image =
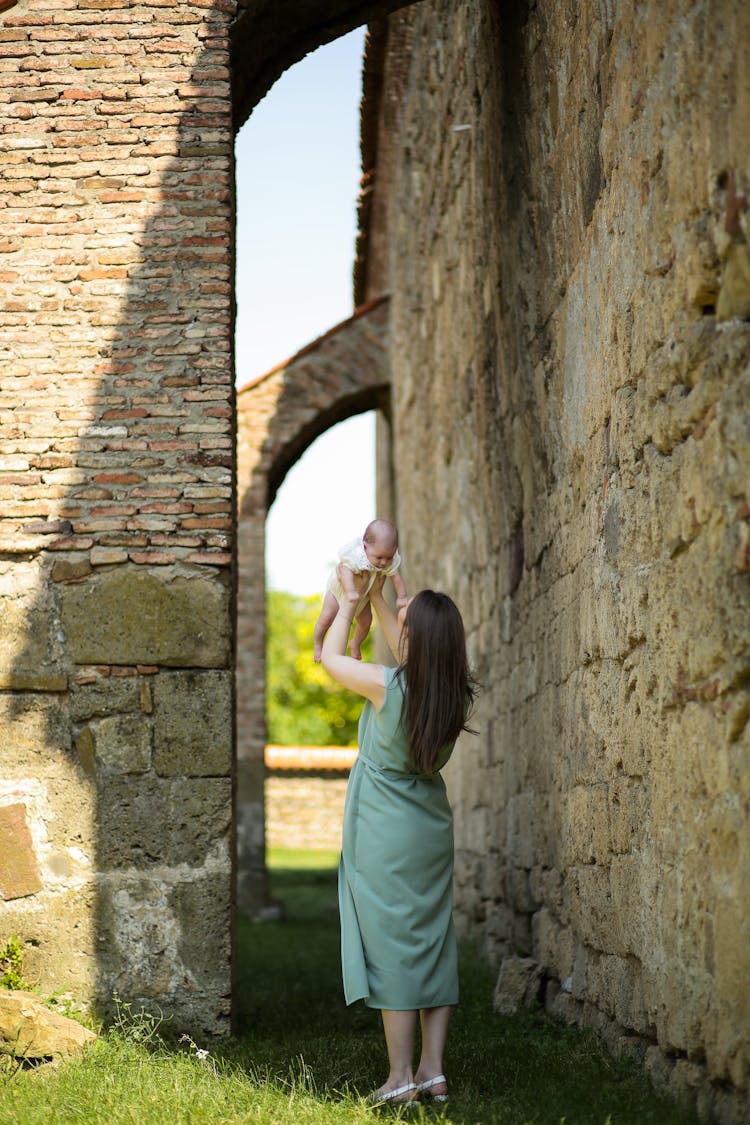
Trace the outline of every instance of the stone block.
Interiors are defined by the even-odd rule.
[[[222,880],[214,872],[210,876],[179,883],[174,889],[173,902],[180,935],[178,947],[182,962],[196,992],[212,991],[227,992],[229,987],[231,916],[231,888],[228,867]]]
[[[53,582],[64,582],[75,581],[79,579],[87,577],[92,571],[92,566],[88,559],[79,559],[75,560],[63,559],[59,559],[54,562],[51,574]]]
[[[25,1059],[55,1059],[81,1055],[86,1045],[96,1041],[96,1033],[76,1021],[51,1010],[37,997],[28,992],[0,989],[0,1050]]]
[[[70,714],[74,722],[86,721],[114,714],[143,711],[141,691],[141,681],[134,677],[109,677],[89,684],[73,684],[70,693]]]
[[[26,809],[22,803],[0,806],[0,893],[6,901],[32,895],[42,888],[36,856],[26,816]]]
[[[142,715],[127,714],[106,717],[99,720],[95,727],[94,742],[96,766],[107,772],[126,774],[141,774],[149,769],[151,762],[151,722]]]
[[[750,319],[750,247],[745,241],[732,243],[729,248],[723,270],[716,310],[718,320],[727,320],[735,317]]]
[[[42,984],[46,994],[71,992],[83,1005],[91,1001],[99,969],[96,958],[94,936],[98,907],[98,897],[91,881],[87,881],[77,886],[59,886],[30,897],[6,903],[3,908],[3,925],[5,933],[17,933],[22,947],[24,975],[31,982]]]
[[[5,731],[4,758],[4,772],[6,777],[25,776],[49,777],[68,773],[70,768],[68,754],[71,744],[71,730],[67,709],[57,694],[15,693],[0,693],[0,728]]]
[[[0,691],[31,692],[46,692],[61,693],[66,691],[68,684],[68,678],[66,674],[54,668],[40,667],[26,671],[13,669],[0,670]]]
[[[184,577],[170,573],[153,574],[140,568],[121,566],[78,585],[68,585],[61,588],[62,624],[71,658],[78,664],[142,664],[183,667],[226,667],[229,661],[230,641],[229,593],[222,581],[204,576]]]
[[[148,1011],[160,1010],[179,1027],[221,1036],[229,1032],[229,1003],[231,991],[230,963],[228,954],[231,883],[228,853],[224,864],[211,868],[210,876],[193,873],[186,881],[184,869],[131,872],[102,878],[99,888],[98,935],[101,980],[112,983],[101,999],[103,1008],[111,1012],[111,987]]]
[[[190,866],[203,863],[207,853],[228,848],[231,819],[231,782],[227,779],[163,779],[147,775],[136,777],[110,775],[98,778],[98,797],[96,811],[98,861],[102,870],[136,867],[146,870],[159,865],[185,864]]]
[[[507,956],[503,960],[494,992],[493,1003],[494,1010],[503,1014],[509,1014],[523,1007],[527,1007],[539,1001],[541,992],[542,972],[541,966],[533,959],[528,957]]]
[[[232,743],[232,686],[230,673],[217,671],[162,672],[153,680],[154,768],[159,776],[228,776],[231,769]]]
[[[51,592],[44,586],[44,576],[38,564],[21,562],[0,575],[0,618],[3,641],[0,657],[0,667],[5,675],[26,676],[38,676],[45,666],[54,665],[53,638],[56,621],[56,608]]]

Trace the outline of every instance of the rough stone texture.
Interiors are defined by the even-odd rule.
[[[230,626],[228,610],[228,592],[222,583],[202,575],[187,577],[172,573],[150,574],[136,568],[124,567],[115,569],[81,585],[73,584],[63,589],[61,599],[61,624],[72,659],[78,664],[114,663],[190,667],[213,667],[228,663],[230,648]]]
[[[86,1046],[96,1040],[96,1033],[73,1020],[47,1008],[39,998],[25,991],[0,989],[0,1052],[24,1059],[54,1059],[80,1055]]]
[[[532,957],[505,956],[501,964],[493,999],[493,1007],[495,1011],[506,1014],[515,1012],[520,1008],[530,1006],[539,999],[542,977],[542,968]]]
[[[750,75],[740,47],[750,41],[750,9],[738,0],[574,5],[558,0],[516,5],[430,0],[389,18],[383,55],[369,64],[383,75],[379,114],[368,143],[374,154],[366,297],[391,292],[393,458],[398,521],[413,586],[443,587],[456,596],[468,626],[472,659],[483,688],[476,721],[480,736],[464,740],[447,773],[456,813],[458,914],[463,931],[477,934],[488,959],[533,956],[550,981],[571,981],[558,1003],[617,1040],[637,1041],[686,1073],[702,1113],[730,1121],[747,1104],[750,1075],[750,905],[748,637],[750,553],[750,326],[744,322],[750,182]]]
[[[155,720],[154,768],[159,776],[226,776],[230,771],[229,748],[225,741],[206,741],[207,732],[220,730],[231,716],[232,704],[230,687],[222,673],[189,671],[182,673],[165,673],[155,679],[153,691],[153,708]]]
[[[313,772],[297,775],[284,771],[274,771],[267,776],[265,796],[266,802],[266,843],[268,847],[311,849],[340,850],[344,806],[347,783],[346,776],[332,773],[321,775]]]
[[[340,850],[344,806],[348,775],[357,753],[356,747],[283,747],[270,745],[265,747],[265,802],[266,822],[265,841],[267,847]]]
[[[243,914],[254,915],[267,904],[263,827],[264,823],[265,673],[265,515],[288,470],[315,438],[337,422],[369,409],[389,409],[388,300],[375,299],[284,363],[238,391],[238,477],[237,724],[238,777],[236,827],[238,853],[238,908]]]

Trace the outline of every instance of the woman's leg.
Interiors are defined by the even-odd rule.
[[[380,1095],[413,1082],[413,1059],[417,1012],[412,1010],[406,1011],[385,1010],[381,1011],[389,1062],[389,1074],[385,1083],[376,1093]]]
[[[422,1040],[420,1061],[416,1074],[416,1081],[419,1083],[438,1076],[443,1073],[443,1058],[451,1012],[451,1006],[443,1006],[420,1010],[421,1036]],[[447,1085],[440,1083],[429,1089],[432,1095],[447,1094]]]

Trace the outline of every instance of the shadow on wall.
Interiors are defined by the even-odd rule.
[[[5,645],[0,660],[0,703],[7,718],[8,751],[0,795],[0,868],[4,929],[21,935],[28,974],[46,991],[64,989],[107,1010],[113,995],[170,1013],[179,1025],[222,1034],[230,1028],[234,895],[232,799],[234,780],[232,536],[236,520],[233,340],[233,132],[229,62],[231,6],[176,5],[166,25],[145,12],[57,15],[30,2],[2,18],[7,37],[1,69],[20,73],[18,88],[3,86],[11,202],[4,215],[8,293],[0,358],[12,373],[0,389],[4,433],[0,599]],[[296,21],[280,35],[271,81],[302,54],[398,4],[362,4],[335,26],[335,6],[308,3],[304,37]],[[260,55],[238,65],[245,73],[236,121],[263,95]],[[252,40],[253,18],[243,11],[244,38],[235,35],[234,54]],[[263,7],[256,20],[279,21]]]

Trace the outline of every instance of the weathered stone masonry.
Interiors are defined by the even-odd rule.
[[[642,1057],[657,1082],[696,1098],[704,1116],[746,1121],[750,1059],[750,804],[748,483],[750,478],[750,324],[748,235],[750,180],[750,9],[743,3],[459,3],[431,0],[391,17],[368,69],[383,76],[367,138],[372,189],[357,299],[390,291],[397,516],[412,576],[455,594],[469,625],[472,658],[483,686],[475,739],[465,739],[448,772],[456,810],[459,920],[495,961],[530,956],[541,967],[549,1009],[601,1028],[614,1048]]]
[[[14,835],[18,861],[38,868],[38,885],[3,886],[2,930],[22,935],[29,977],[105,1001],[113,988],[129,999],[167,1002],[180,1016],[216,1030],[227,1026],[231,883],[231,707],[230,534],[233,520],[232,213],[232,134],[227,33],[231,4],[28,1],[6,13],[0,26],[0,103],[2,107],[0,466],[3,762],[0,816],[23,816],[29,835]]]

